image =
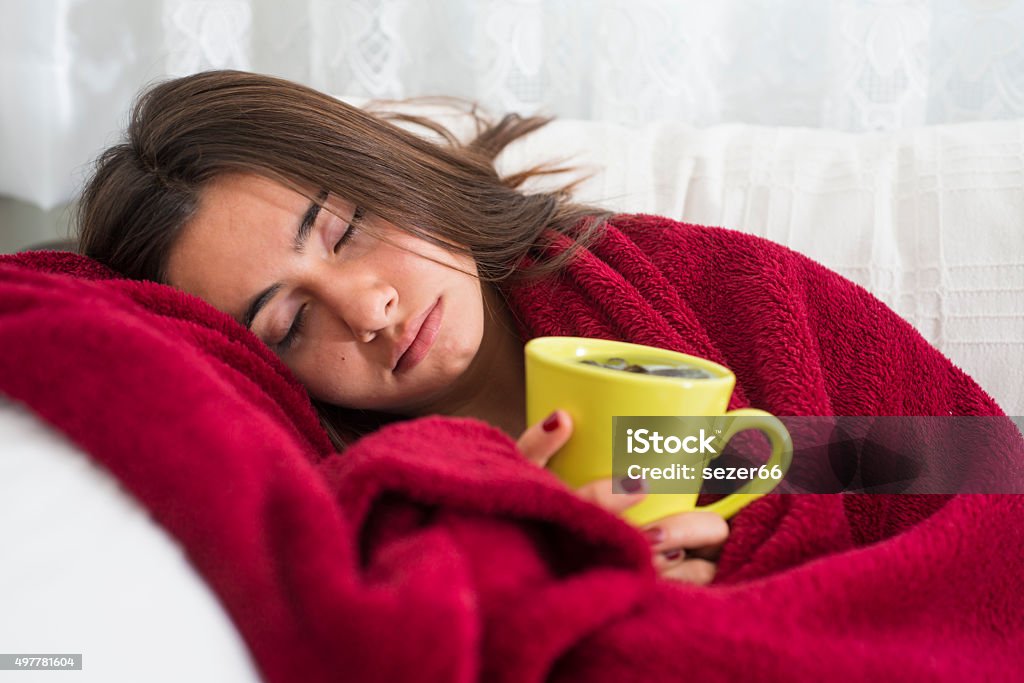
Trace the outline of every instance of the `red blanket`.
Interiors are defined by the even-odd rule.
[[[509,437],[477,421],[434,417],[393,425],[361,440],[344,454],[334,455],[302,390],[275,356],[235,322],[193,297],[160,285],[119,280],[99,265],[69,254],[42,252],[0,258],[0,391],[24,403],[108,468],[178,541],[232,616],[267,681],[494,680],[1017,680],[1024,666],[1024,500],[1017,496],[768,496],[735,516],[714,585],[703,588],[656,579],[643,538],[623,522],[577,499],[547,473],[523,462]],[[861,289],[787,249],[737,232],[686,226],[651,217],[621,217],[603,242],[559,279],[509,292],[525,335],[568,334],[617,338],[695,353],[731,366],[740,380],[732,407],[755,405],[783,415],[1000,415],[996,403],[904,322]]]

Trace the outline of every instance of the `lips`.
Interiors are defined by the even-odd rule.
[[[393,372],[400,373],[409,371],[421,362],[429,352],[432,347],[440,328],[443,315],[443,305],[439,298],[427,311],[410,325],[409,331],[398,346],[401,352],[394,365]]]

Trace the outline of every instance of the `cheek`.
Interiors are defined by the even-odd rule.
[[[331,378],[334,373],[330,371],[315,373],[297,368],[292,368],[292,371],[298,380],[306,389],[312,398],[328,402],[333,402],[333,398],[331,390]]]
[[[354,387],[358,385],[358,364],[353,362],[349,352],[341,349],[332,349],[326,344],[321,344],[298,364],[288,364],[293,373],[312,397],[330,403],[344,403],[352,394]]]
[[[473,355],[478,351],[483,340],[485,315],[483,298],[478,280],[467,277],[460,288],[460,304],[458,313],[452,314],[452,322],[453,342],[463,354]]]

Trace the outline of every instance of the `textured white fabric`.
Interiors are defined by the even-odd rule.
[[[876,134],[851,134],[808,129],[729,125],[698,129],[681,124],[654,123],[632,128],[591,122],[557,121],[509,149],[502,159],[503,169],[516,169],[542,159],[581,150],[577,161],[597,172],[576,191],[577,198],[620,211],[655,213],[694,223],[727,227],[755,234],[797,250],[865,287],[916,327],[924,337],[980,383],[1010,415],[1024,415],[1024,120],[938,126]]]
[[[471,97],[494,111],[547,112],[561,117],[633,124],[665,119],[703,126],[729,122],[866,131],[962,121],[1024,117],[1024,0],[481,0],[162,0],[154,3],[131,0],[0,0],[0,191],[48,208],[70,199],[90,160],[117,137],[133,94],[148,81],[217,67],[254,70],[287,77],[328,92],[394,98],[429,94]]]
[[[0,646],[6,653],[83,654],[83,670],[22,674],[0,672],[2,679],[91,682],[146,681],[174,683],[191,680],[246,683],[260,680],[246,648],[217,599],[189,563],[179,547],[107,473],[92,463],[81,451],[23,407],[0,394],[0,538],[3,544],[0,553]]]

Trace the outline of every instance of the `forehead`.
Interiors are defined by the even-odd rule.
[[[198,296],[220,310],[239,318],[250,297],[277,280],[291,247],[295,231],[310,202],[304,194],[274,181],[255,175],[228,175],[211,182],[202,192],[197,210],[172,247],[168,262],[168,278],[171,285]]]

